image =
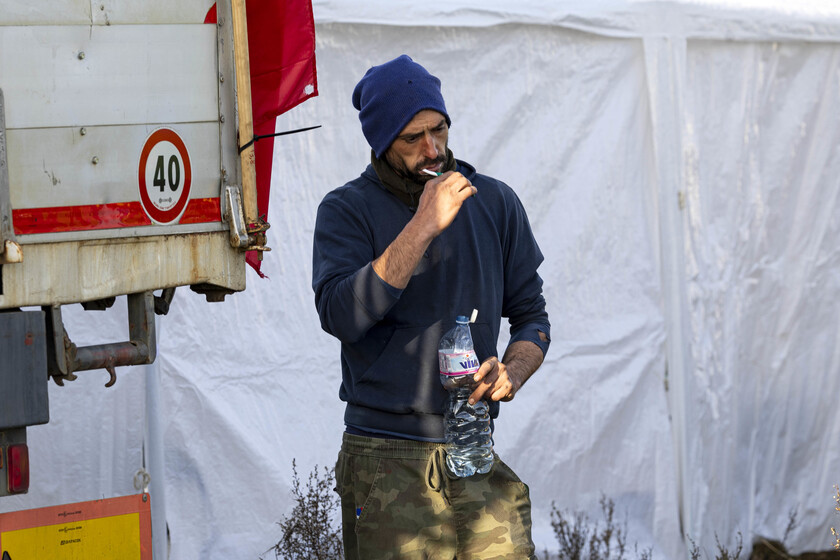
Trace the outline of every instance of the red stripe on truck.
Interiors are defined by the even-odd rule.
[[[50,207],[23,209],[14,209],[12,213],[15,234],[19,235],[97,230],[154,225],[139,201],[79,206]],[[221,221],[220,210],[220,199],[216,198],[191,199],[180,219],[174,223],[191,224]]]

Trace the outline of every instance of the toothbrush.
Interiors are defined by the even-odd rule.
[[[422,172],[427,174],[428,175],[436,177],[441,175],[441,173],[433,171],[425,168],[421,170]],[[475,192],[472,196],[472,197],[476,197],[476,193]]]

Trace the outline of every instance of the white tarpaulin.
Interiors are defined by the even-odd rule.
[[[315,0],[319,95],[278,120],[278,131],[320,124],[317,130],[276,140],[265,281],[251,274],[247,291],[214,305],[185,289],[177,291],[169,316],[159,318],[158,361],[149,368],[124,368],[115,387],[105,390],[106,373],[83,372],[77,382],[50,390],[51,424],[28,430],[33,476],[29,495],[0,501],[3,511],[130,494],[137,469],[150,471],[152,502],[164,503],[173,560],[258,558],[281,537],[277,522],[291,511],[292,458],[303,478],[316,464],[333,466],[343,429],[338,342],[320,330],[310,286],[312,238],[316,207],[325,193],[359,174],[370,158],[350,97],[355,84],[368,68],[406,52],[440,78],[451,119],[450,144],[456,156],[513,186],[525,205],[546,260],[541,268],[552,327],[552,345],[544,365],[512,402],[503,404],[495,435],[496,450],[531,487],[537,549],[555,549],[550,508],[585,510],[596,520],[600,495],[614,499],[619,520],[628,519],[628,537],[660,558],[686,558],[683,533],[712,555],[716,538],[730,546],[740,531],[747,546],[760,536],[781,539],[794,509],[798,522],[785,543],[793,552],[830,548],[834,484],[840,483],[840,328],[840,7],[833,2],[682,2],[481,0],[417,3]],[[95,313],[66,309],[65,322],[77,345],[123,339],[124,312]]]

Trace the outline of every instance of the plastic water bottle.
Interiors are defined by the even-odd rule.
[[[449,331],[442,337],[439,347],[440,378],[443,385],[450,393],[449,405],[444,417],[446,445],[446,464],[451,474],[460,477],[467,477],[477,473],[483,474],[489,472],[493,463],[493,453],[489,411],[486,401],[481,400],[470,406],[468,399],[472,392],[474,383],[473,376],[480,369],[469,328],[469,319],[465,316],[457,316],[456,327]]]

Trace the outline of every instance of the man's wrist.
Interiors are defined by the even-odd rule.
[[[438,234],[430,224],[415,214],[412,218],[406,225],[402,233],[410,236],[410,238],[422,245],[424,250]]]

